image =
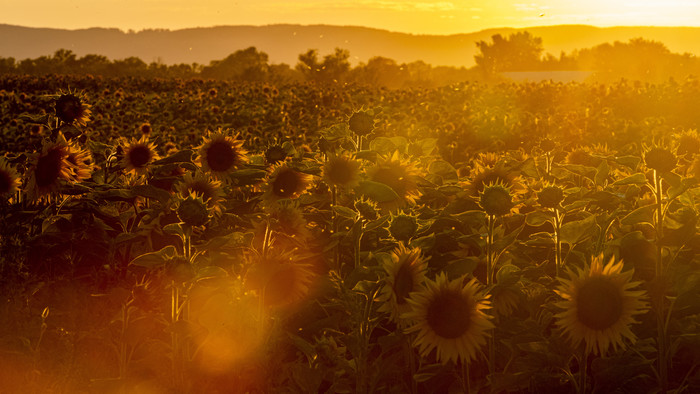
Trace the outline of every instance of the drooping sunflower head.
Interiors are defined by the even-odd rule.
[[[65,123],[70,124],[80,125],[84,126],[89,120],[89,116],[91,112],[88,105],[84,103],[79,94],[72,92],[59,94],[56,99],[54,107],[56,116],[60,120]]]
[[[440,273],[434,281],[427,279],[423,289],[410,295],[408,302],[411,306],[411,311],[401,316],[406,319],[411,320],[413,324],[405,330],[410,333],[415,331],[417,334],[413,343],[419,350],[422,356],[427,356],[433,349],[437,350],[437,360],[443,364],[460,361],[466,364],[476,357],[478,349],[485,345],[489,330],[494,327],[485,311],[491,307],[487,297],[480,291],[478,283],[475,277],[466,283],[462,277],[449,281],[445,273]]]
[[[36,155],[33,161],[33,164],[29,170],[29,179],[27,187],[27,192],[32,200],[47,194],[57,191],[62,181],[71,181],[74,172],[74,168],[67,160],[69,149],[68,144],[63,137],[59,134],[56,141],[45,144],[41,153]]]
[[[660,146],[653,146],[646,149],[644,156],[644,161],[647,167],[655,170],[659,172],[668,172],[673,171],[676,167],[678,159],[674,153],[670,149]]]
[[[150,164],[159,158],[156,152],[156,147],[154,143],[148,141],[148,137],[145,135],[138,140],[134,139],[124,144],[123,150],[124,154],[122,160],[122,164],[128,173],[132,173],[138,175],[142,175],[147,171]]]
[[[291,237],[297,236],[307,240],[311,234],[308,227],[308,222],[304,217],[298,203],[295,201],[286,200],[286,201],[275,204],[270,207],[270,212],[271,218],[275,220],[277,230]]]
[[[372,181],[382,183],[388,186],[395,192],[398,197],[398,201],[387,203],[383,202],[379,205],[385,205],[386,208],[396,207],[400,207],[406,204],[415,204],[416,199],[420,197],[421,193],[417,183],[418,175],[418,171],[412,164],[401,159],[397,150],[391,157],[380,159],[377,164],[367,169],[367,177]]]
[[[264,153],[264,157],[267,164],[274,165],[278,163],[286,160],[289,155],[288,151],[284,147],[283,145],[277,144],[272,145],[268,146]]]
[[[390,314],[390,319],[401,325],[405,323],[400,314],[410,312],[411,308],[408,302],[409,295],[415,291],[419,291],[425,279],[425,274],[427,270],[427,259],[423,257],[420,248],[414,248],[410,249],[401,244],[391,254],[390,259],[383,260],[383,268],[387,275],[384,286],[381,291],[377,300],[382,303],[381,307],[377,310],[381,312],[386,312]]]
[[[2,157],[0,157],[0,198],[5,198],[10,196],[19,189],[19,176],[15,169],[9,165],[6,160]]]
[[[411,215],[407,215],[403,213],[400,213],[395,215],[391,215],[389,230],[390,234],[398,241],[402,241],[406,243],[415,235],[418,228],[417,218]]]
[[[633,271],[622,272],[622,261],[615,262],[613,257],[607,264],[603,264],[603,255],[594,258],[590,266],[586,265],[583,269],[569,270],[570,279],[559,278],[561,283],[556,290],[563,300],[555,304],[563,311],[556,315],[557,324],[576,348],[583,341],[587,350],[603,355],[612,347],[614,351],[625,347],[625,340],[635,341],[636,337],[630,329],[630,325],[636,322],[634,316],[645,313],[648,308],[643,290],[632,290],[641,284],[631,281]]]
[[[351,188],[357,186],[360,180],[360,162],[351,158],[346,155],[339,155],[337,156],[332,156],[323,164],[323,179],[330,185],[334,185],[343,188]]]
[[[237,135],[232,135],[220,129],[214,133],[210,132],[198,149],[200,167],[205,171],[211,172],[215,177],[223,177],[230,172],[245,163],[247,159],[247,151],[242,148],[243,142],[237,139]]]
[[[362,198],[356,200],[354,206],[355,208],[362,218],[362,219],[370,221],[378,219],[378,211],[376,202],[373,201],[364,197],[360,197]]]
[[[202,198],[203,201],[207,203],[207,207],[217,212],[220,208],[220,202],[224,195],[221,186],[221,182],[213,179],[208,174],[197,171],[198,172],[185,174],[181,182],[177,187],[178,192],[183,198],[187,198],[191,194]]]
[[[476,197],[480,195],[486,186],[492,184],[500,184],[510,188],[512,194],[521,194],[523,187],[520,181],[520,177],[517,170],[509,167],[504,158],[498,157],[494,159],[493,155],[483,154],[472,162],[472,168],[469,174],[469,179],[464,185],[469,195]]]
[[[556,185],[550,184],[552,185],[545,185],[537,194],[537,201],[542,207],[547,208],[558,208],[565,197],[563,188]]]
[[[374,129],[374,124],[375,122],[373,114],[368,111],[360,110],[353,113],[349,118],[348,123],[350,130],[358,136],[365,136],[371,133]]]
[[[693,129],[682,132],[677,138],[676,143],[677,144],[676,153],[679,157],[681,156],[685,156],[689,159],[700,153],[700,136],[697,131],[697,130]]]
[[[263,200],[270,204],[274,203],[281,199],[293,199],[299,196],[309,187],[311,179],[310,175],[302,173],[292,168],[285,163],[280,163],[274,167],[272,171],[268,176],[266,181],[263,187],[265,191],[263,195]]]
[[[513,199],[509,189],[501,184],[496,183],[487,185],[480,194],[479,199],[479,204],[488,215],[499,216],[508,214],[514,206]]]
[[[193,195],[187,196],[187,198],[180,200],[176,211],[178,219],[185,224],[192,227],[205,225],[210,220],[210,212],[205,201],[200,197]]]

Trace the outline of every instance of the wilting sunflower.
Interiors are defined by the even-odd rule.
[[[345,155],[341,155],[337,156],[332,156],[324,163],[323,170],[323,179],[330,185],[334,185],[343,188],[351,188],[357,186],[360,180],[360,163],[357,161]]]
[[[252,257],[252,265],[246,275],[246,287],[257,291],[266,306],[275,307],[283,306],[295,303],[306,297],[315,275],[310,264],[304,263],[295,252],[282,252],[275,249],[273,245],[266,255],[259,254]]]
[[[653,146],[648,148],[644,154],[644,161],[647,167],[655,170],[659,172],[669,172],[675,169],[678,161],[677,157],[671,150],[661,146]]]
[[[0,198],[4,198],[11,195],[18,189],[19,185],[19,176],[14,168],[10,166],[4,158],[0,157]]]
[[[379,295],[377,300],[382,303],[381,307],[377,310],[381,312],[386,312],[390,314],[390,319],[401,325],[405,322],[399,317],[403,314],[411,311],[411,306],[407,302],[410,293],[420,290],[421,287],[426,278],[425,273],[427,269],[427,259],[423,258],[420,248],[407,249],[402,243],[391,254],[391,260],[384,260],[383,267],[387,275],[386,282]]]
[[[71,176],[74,181],[79,182],[90,178],[94,169],[94,163],[92,155],[90,151],[79,146],[76,141],[68,145],[68,150],[66,158],[67,162],[70,163],[72,172]]]
[[[247,151],[242,148],[242,141],[236,139],[237,135],[231,135],[220,129],[216,132],[209,132],[202,144],[198,147],[199,159],[202,170],[211,172],[215,176],[221,178],[234,169],[240,166],[246,161],[247,155]]]
[[[514,205],[509,188],[502,185],[502,184],[497,183],[495,184],[490,184],[484,187],[479,197],[479,204],[485,212],[489,215],[499,216],[508,214]]]
[[[417,185],[418,171],[410,162],[406,162],[400,159],[399,153],[397,150],[391,157],[384,159],[380,159],[378,163],[367,170],[368,177],[371,181],[383,183],[391,188],[399,197],[398,201],[383,202],[378,204],[384,208],[394,209],[402,206],[406,204],[414,204],[416,199],[420,197],[421,193]]]
[[[80,95],[72,92],[61,94],[56,98],[55,107],[55,111],[56,115],[62,122],[70,124],[80,125],[84,126],[89,120],[89,116],[91,112],[88,105],[82,102]]]
[[[147,171],[149,164],[158,159],[158,156],[155,150],[155,144],[151,142],[148,142],[148,137],[145,135],[138,140],[134,139],[124,147],[124,155],[122,159],[122,165],[128,172],[132,172],[137,175],[142,175]]]
[[[521,195],[524,191],[524,187],[520,180],[519,171],[515,162],[510,162],[503,157],[495,158],[493,154],[484,154],[475,159],[472,164],[472,168],[469,174],[469,181],[465,182],[464,186],[469,194],[474,197],[479,196],[486,186],[492,184],[500,184],[509,188],[512,195]]]
[[[491,306],[487,298],[479,289],[477,280],[474,278],[465,284],[463,276],[450,281],[445,273],[439,273],[435,281],[426,280],[424,288],[418,292],[411,293],[408,302],[413,309],[400,317],[414,321],[412,325],[405,331],[418,333],[413,343],[419,350],[422,356],[427,356],[433,349],[437,349],[437,360],[445,365],[450,361],[468,362],[476,357],[477,350],[486,343],[487,332],[494,327],[485,311]]]
[[[272,171],[268,176],[263,188],[264,188],[263,200],[269,203],[274,203],[281,199],[292,199],[297,197],[305,191],[310,186],[310,175],[302,173],[293,169],[283,162],[273,167]]]
[[[201,197],[214,212],[219,212],[221,208],[221,200],[224,195],[223,191],[221,188],[221,182],[213,179],[208,174],[197,171],[194,174],[190,173],[185,174],[181,182],[177,187],[178,193],[184,198],[192,194]]]
[[[586,264],[583,269],[569,270],[570,280],[560,278],[561,283],[555,292],[564,299],[555,305],[564,310],[556,315],[558,325],[576,347],[583,341],[587,351],[593,350],[597,354],[604,355],[611,345],[615,351],[625,347],[624,338],[634,341],[636,338],[630,329],[631,324],[636,323],[634,316],[646,312],[648,305],[644,300],[646,293],[642,290],[632,290],[642,282],[632,282],[633,270],[622,273],[622,261],[615,262],[613,257],[607,264],[603,265],[603,255],[594,258],[590,267]]]
[[[68,144],[60,133],[56,141],[48,143],[42,148],[42,152],[36,155],[32,165],[29,170],[27,190],[30,199],[34,200],[44,195],[57,191],[60,186],[62,180],[68,181],[72,180],[75,169],[67,160],[69,149]]]

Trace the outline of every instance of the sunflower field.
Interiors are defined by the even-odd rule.
[[[367,86],[298,84],[279,86],[199,80],[4,75],[0,85],[0,393],[700,393],[700,133],[700,82],[692,80],[654,85],[623,81],[613,84],[461,84],[432,89],[391,90]]]

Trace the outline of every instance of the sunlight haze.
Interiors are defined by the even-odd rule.
[[[25,1],[1,0],[0,23],[25,26],[76,29],[94,27],[118,28],[123,30],[162,29],[177,29],[223,25],[318,24],[363,26],[415,34],[448,34],[465,33],[499,27],[523,27],[568,24],[582,24],[598,26],[700,26],[700,2],[683,0],[619,1],[592,0],[583,2],[551,0],[533,2],[508,0],[480,1],[455,0],[451,1],[362,0],[358,1],[298,0],[289,1],[271,0],[245,1],[215,0],[194,1],[180,0],[103,0],[98,2],[90,0],[68,0],[60,2],[44,0]]]

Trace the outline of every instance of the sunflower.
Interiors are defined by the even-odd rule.
[[[238,140],[236,135],[231,136],[230,133],[225,133],[221,128],[215,133],[210,132],[198,149],[200,165],[204,171],[209,171],[215,176],[221,178],[234,169],[240,166],[246,161],[247,155],[247,151],[242,148],[242,141]]]
[[[425,273],[427,269],[427,259],[424,259],[419,248],[408,249],[402,244],[391,253],[391,259],[384,260],[383,267],[387,275],[386,282],[381,291],[377,300],[382,302],[382,306],[378,309],[381,312],[386,312],[390,314],[390,319],[397,323],[401,324],[405,322],[400,318],[401,314],[406,313],[411,311],[411,307],[407,301],[410,293],[419,290],[426,277]]]
[[[400,316],[414,322],[406,331],[407,333],[418,332],[413,344],[418,347],[422,356],[427,356],[433,349],[437,349],[437,360],[444,364],[453,361],[468,362],[476,357],[477,350],[486,343],[487,332],[494,327],[485,311],[490,308],[490,303],[487,298],[479,289],[477,280],[474,278],[465,284],[463,276],[450,281],[445,273],[439,273],[435,281],[425,280],[425,287],[420,291],[412,293],[407,301],[411,305],[412,311]]]
[[[390,187],[400,198],[396,201],[384,202],[380,204],[385,208],[393,209],[408,204],[414,204],[416,200],[421,194],[417,184],[418,172],[416,168],[410,163],[400,159],[398,150],[391,157],[384,159],[380,159],[378,163],[367,170],[367,175],[371,181],[382,183]]]
[[[653,146],[648,148],[644,154],[644,161],[647,167],[655,170],[659,172],[670,172],[674,170],[677,164],[677,157],[670,149],[660,146]]]
[[[30,200],[34,200],[44,195],[57,191],[60,186],[62,180],[72,180],[75,169],[68,161],[69,148],[68,144],[60,133],[57,140],[44,145],[41,153],[36,155],[33,164],[29,170],[29,178],[27,188]]]
[[[3,198],[7,196],[11,196],[18,189],[19,185],[19,176],[15,169],[8,164],[4,158],[0,157],[0,198]]]
[[[94,163],[92,155],[90,151],[80,147],[76,142],[69,144],[66,160],[71,166],[72,173],[71,178],[77,182],[83,181],[90,178],[94,169]]]
[[[252,259],[252,265],[246,275],[246,287],[257,291],[266,306],[273,307],[285,306],[303,300],[307,294],[315,276],[311,265],[303,262],[297,254],[292,252],[282,252],[273,247],[264,255],[255,255]]]
[[[490,184],[484,187],[483,191],[480,193],[479,204],[488,215],[492,215],[499,216],[508,214],[514,206],[509,188],[502,185],[502,184],[497,183],[495,184]]]
[[[221,188],[221,182],[213,179],[208,174],[198,171],[193,174],[189,173],[185,174],[182,181],[177,187],[179,194],[184,198],[192,194],[201,197],[214,212],[220,212],[221,208],[221,201],[224,195],[223,191]]]
[[[89,120],[89,116],[91,112],[88,105],[82,102],[79,96],[72,92],[61,94],[56,98],[55,109],[56,116],[63,122],[69,124],[81,125],[84,126]]]
[[[472,162],[472,169],[469,175],[470,180],[464,184],[468,194],[475,197],[480,195],[486,186],[492,184],[500,184],[509,188],[512,194],[519,195],[523,193],[524,187],[520,181],[519,171],[513,167],[513,164],[509,164],[503,157],[496,158],[494,154],[482,154]]]
[[[309,230],[309,224],[304,217],[298,203],[295,201],[287,201],[272,205],[270,211],[270,217],[274,219],[277,225],[275,229],[289,236],[297,236],[303,239],[307,239],[311,237],[311,233]]]
[[[615,262],[613,257],[607,264],[603,265],[603,255],[594,258],[590,267],[586,264],[583,269],[569,270],[570,279],[560,279],[561,283],[555,291],[564,299],[555,305],[563,310],[556,315],[558,325],[576,347],[583,341],[587,351],[593,350],[597,354],[604,355],[611,345],[615,351],[625,347],[624,339],[635,340],[635,336],[630,329],[630,324],[635,323],[634,315],[642,314],[648,309],[648,305],[644,300],[646,293],[642,290],[632,290],[642,282],[631,282],[633,270],[622,273],[622,261]]]
[[[330,185],[334,185],[343,188],[351,188],[357,186],[360,180],[360,163],[356,160],[352,159],[346,155],[341,155],[339,156],[332,156],[324,163],[323,170],[323,179]]]
[[[132,172],[137,175],[141,175],[145,173],[149,164],[158,159],[158,156],[155,150],[155,143],[149,143],[146,134],[138,140],[134,139],[124,147],[124,155],[122,159],[122,164],[127,171],[128,172]]]
[[[268,176],[264,186],[263,187],[265,191],[262,199],[268,203],[274,203],[281,199],[292,199],[297,197],[305,191],[310,186],[310,175],[299,172],[293,169],[283,162],[273,167],[272,171]]]

